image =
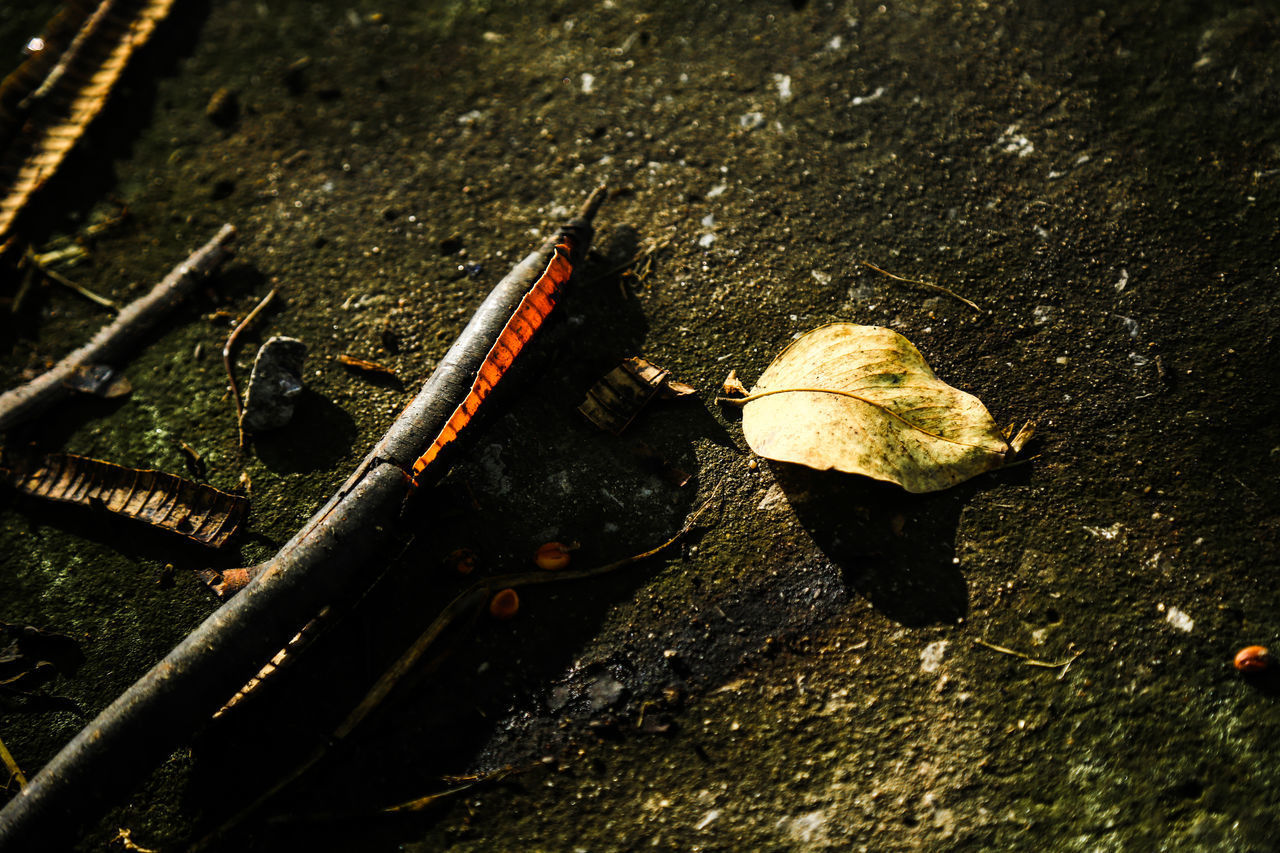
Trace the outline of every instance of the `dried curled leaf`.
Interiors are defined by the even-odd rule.
[[[671,379],[670,372],[640,357],[629,357],[590,388],[579,410],[585,417],[602,430],[618,435],[628,426],[645,406],[654,398],[671,399],[686,397],[697,393],[695,388]]]
[[[34,497],[102,509],[164,529],[210,547],[221,547],[236,533],[248,510],[248,499],[162,472],[136,469],[72,454],[24,455],[6,449],[0,474],[17,490]]]
[[[766,370],[748,397],[725,402],[744,405],[743,432],[752,450],[766,458],[805,465],[820,470],[836,469],[898,484],[911,493],[941,490],[1005,464],[1012,452],[1008,441],[978,398],[939,381],[917,349],[901,335],[887,328],[838,322],[810,331],[787,347]]]

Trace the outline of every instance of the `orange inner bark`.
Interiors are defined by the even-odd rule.
[[[511,366],[520,352],[553,309],[560,289],[573,273],[569,257],[571,247],[567,242],[556,245],[546,268],[522,300],[484,360],[468,394],[455,410],[436,438],[414,465],[412,473],[414,486],[419,485],[422,476],[444,447],[453,441],[473,418],[484,400]]]

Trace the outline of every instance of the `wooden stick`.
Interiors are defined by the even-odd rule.
[[[104,327],[87,343],[66,356],[47,372],[24,385],[0,395],[0,430],[5,430],[36,415],[57,401],[73,393],[65,384],[71,375],[83,365],[119,363],[125,355],[158,320],[194,291],[195,287],[229,255],[229,244],[237,233],[232,225],[226,223],[215,236],[176,267],[146,295],[127,305],[110,324]]]
[[[274,557],[256,568],[254,581],[203,622],[149,672],[105,709],[32,779],[28,788],[0,811],[0,850],[52,849],[95,816],[107,795],[125,796],[138,779],[182,743],[338,592],[368,579],[378,550],[393,540],[404,503],[411,492],[410,468],[468,394],[482,363],[525,296],[544,273],[559,244],[570,245],[569,261],[576,266],[585,253],[592,235],[591,220],[604,195],[602,189],[593,194],[581,211],[521,262],[489,294],[421,390],[342,487]]]
[[[228,378],[229,390],[233,399],[237,418],[239,447],[243,449],[244,445],[244,437],[243,418],[244,414],[243,405],[234,371],[233,357],[234,347],[240,335],[249,327],[276,296],[277,291],[274,287],[258,304],[235,328],[229,335],[222,351],[223,360]]]
[[[16,780],[20,789],[25,789],[28,783],[26,778],[19,766],[14,759],[2,740],[0,740],[0,760],[9,772],[9,779],[6,783],[5,788],[9,787],[7,783]]]

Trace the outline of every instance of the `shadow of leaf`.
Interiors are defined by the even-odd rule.
[[[902,625],[912,627],[953,622],[966,615],[968,607],[968,584],[955,564],[955,536],[961,512],[974,488],[966,485],[931,495],[912,495],[893,485],[834,471],[822,471],[771,461],[769,467],[800,521],[829,559],[840,567],[847,583],[866,597],[882,613]]]

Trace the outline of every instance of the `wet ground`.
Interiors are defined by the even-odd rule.
[[[489,288],[600,181],[611,186],[595,246],[555,319],[461,463],[405,532],[403,554],[370,556],[371,593],[337,596],[343,617],[256,698],[200,732],[83,840],[99,850],[123,827],[143,846],[175,851],[217,827],[323,738],[463,583],[442,564],[456,547],[475,549],[483,572],[522,571],[541,542],[576,539],[575,566],[606,563],[661,543],[708,500],[695,532],[666,556],[596,579],[530,589],[515,621],[459,624],[425,669],[344,745],[214,849],[535,850],[1273,850],[1280,831],[1280,766],[1275,681],[1241,679],[1230,660],[1240,646],[1280,643],[1275,368],[1279,13],[1271,3],[1017,3],[311,3],[181,3],[28,222],[41,245],[129,207],[128,223],[93,239],[88,260],[65,274],[120,301],[135,297],[227,220],[242,229],[237,258],[128,365],[135,391],[125,402],[70,404],[7,439],[183,474],[188,443],[224,490],[249,474],[253,504],[247,536],[219,557],[96,517],[10,500],[0,512],[0,620],[61,631],[79,640],[85,662],[45,687],[46,700],[5,697],[0,737],[29,774],[218,605],[194,572],[265,559],[335,490],[417,389]],[[891,326],[914,342],[944,380],[980,396],[1000,423],[1041,422],[1025,463],[922,497],[857,478],[750,461],[737,413],[713,402],[730,367],[750,383],[795,334],[834,320]],[[246,376],[256,344],[277,333],[307,341],[309,390],[293,423],[240,453],[219,352],[232,326],[273,286],[283,297],[246,339],[237,363]],[[6,329],[3,383],[14,385],[89,336],[108,316],[70,292],[46,287]],[[574,410],[594,380],[629,355],[647,356],[700,394],[651,407],[619,438],[594,430]],[[0,38],[11,59],[54,9],[0,10]],[[387,363],[401,381],[374,381],[333,361],[344,352]],[[694,477],[680,488],[636,450],[641,443]],[[861,262],[952,289],[981,307],[876,273]],[[215,124],[205,112],[220,88],[238,107]],[[443,790],[455,791],[410,813],[381,810]]]

